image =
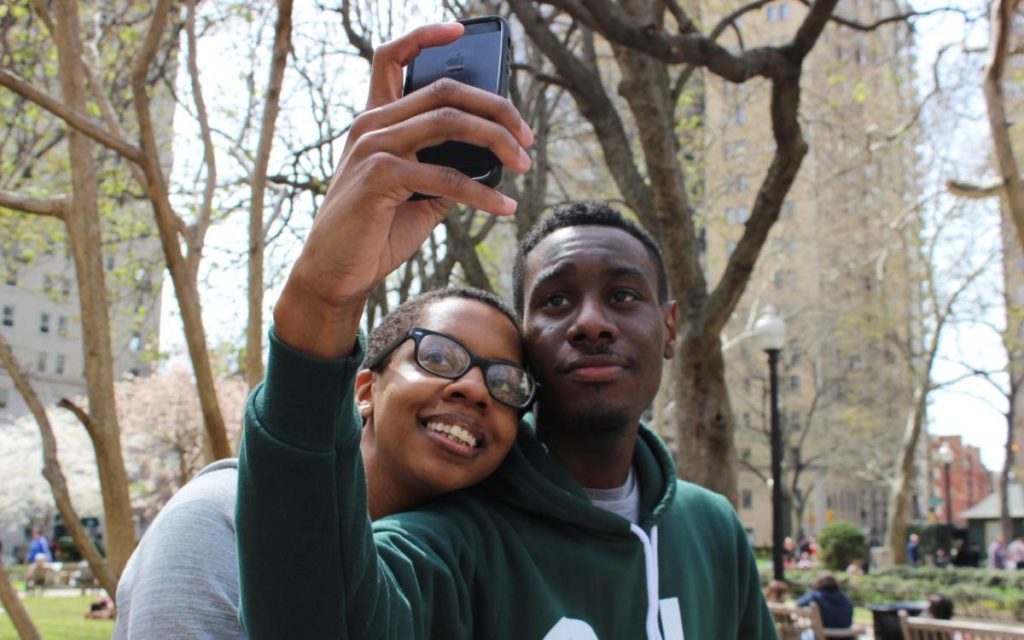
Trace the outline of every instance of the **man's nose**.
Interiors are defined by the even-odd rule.
[[[603,343],[614,341],[617,337],[619,332],[607,306],[596,295],[583,298],[578,308],[576,316],[567,337],[570,342]]]
[[[482,368],[478,365],[474,365],[460,377],[451,381],[446,385],[443,397],[449,401],[460,401],[468,403],[479,410],[485,410],[490,404],[490,394],[487,388]]]

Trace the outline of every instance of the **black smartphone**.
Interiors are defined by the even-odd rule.
[[[509,26],[506,20],[498,15],[460,20],[465,27],[464,35],[451,44],[423,50],[407,68],[404,93],[408,95],[446,76],[507,98],[511,58],[511,42]],[[484,185],[497,188],[502,178],[502,164],[489,149],[461,142],[449,141],[439,145],[423,149],[416,154],[420,162],[452,167]],[[422,194],[414,194],[413,199],[423,199]]]

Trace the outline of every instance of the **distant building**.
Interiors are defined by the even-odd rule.
[[[909,351],[920,339],[919,220],[911,203],[917,198],[920,171],[913,135],[873,145],[870,131],[893,131],[918,98],[914,84],[915,44],[904,29],[888,28],[859,33],[830,24],[808,57],[802,82],[801,123],[810,147],[760,255],[748,287],[724,333],[727,377],[735,422],[741,518],[758,545],[769,544],[771,534],[768,373],[765,356],[751,333],[753,321],[768,304],[774,305],[787,322],[787,340],[780,354],[779,395],[784,442],[783,467],[788,490],[795,468],[801,472],[792,497],[796,506],[790,534],[815,533],[827,523],[841,519],[862,527],[869,538],[881,539],[888,515],[889,485],[912,400]],[[759,187],[775,150],[771,126],[769,82],[757,79],[738,86],[708,74],[706,82],[704,261],[710,282],[718,278],[744,232]],[[808,9],[795,0],[780,0],[743,16],[744,48],[783,44],[791,39]],[[844,16],[863,20],[900,11],[900,3],[857,0],[844,8]],[[923,469],[910,506],[910,518],[924,517],[927,484]],[[738,50],[740,42],[723,33],[722,45]]]
[[[929,520],[944,524],[947,520],[946,489],[946,465],[937,461],[936,451],[944,444],[949,446],[952,456],[952,461],[949,466],[949,481],[952,522],[958,527],[967,525],[962,513],[973,507],[994,490],[992,474],[981,461],[979,448],[963,444],[960,436],[940,436],[932,438],[929,450],[929,457],[931,469],[930,478]]]
[[[986,549],[989,543],[996,538],[1002,535],[1000,519],[1000,506],[998,492],[993,492],[971,508],[962,512],[958,512],[955,516],[968,523],[968,541],[977,545],[982,549]],[[1008,508],[1014,536],[1024,536],[1024,485],[1011,483],[1008,487]]]

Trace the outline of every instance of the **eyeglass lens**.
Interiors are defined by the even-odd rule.
[[[444,336],[436,334],[423,334],[418,342],[417,361],[425,370],[442,377],[452,379],[458,378],[468,370],[472,363],[472,356],[463,346]],[[484,377],[487,388],[495,399],[518,408],[524,407],[530,398],[533,390],[531,381],[526,371],[513,365],[493,362],[485,366]]]

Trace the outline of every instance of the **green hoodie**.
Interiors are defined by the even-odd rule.
[[[676,478],[671,459],[656,435],[642,426],[633,459],[641,496],[640,525],[591,504],[580,487],[535,437],[529,425],[521,424],[516,445],[494,476],[476,487],[439,498],[416,509],[369,524],[366,508],[366,484],[359,448],[360,423],[351,392],[363,351],[339,361],[315,360],[292,350],[272,336],[266,381],[248,399],[240,463],[237,520],[243,625],[252,638],[407,638],[522,640],[749,639],[777,637],[761,593],[757,570],[746,535],[729,503],[722,497]]]

